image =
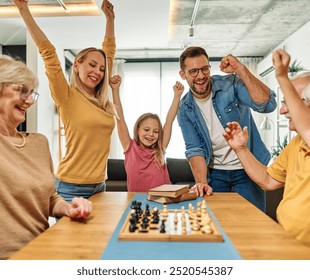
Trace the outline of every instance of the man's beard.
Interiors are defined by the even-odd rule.
[[[211,84],[209,79],[208,78],[205,82],[206,84],[205,88],[201,90],[201,88],[199,91],[195,83],[193,81],[193,86],[192,88],[195,93],[196,94],[201,96],[204,95],[210,91]]]

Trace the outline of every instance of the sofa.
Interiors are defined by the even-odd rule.
[[[127,177],[124,165],[124,159],[108,159],[107,171],[108,177],[107,182],[106,180],[107,191],[127,191]],[[189,184],[191,187],[195,184],[193,175],[187,159],[167,158],[166,161],[169,174],[172,184]],[[266,214],[277,222],[276,215],[276,210],[278,205],[282,198],[283,194],[283,188],[273,191],[266,192]]]
[[[107,191],[127,191],[127,177],[124,165],[124,159],[108,159],[107,171],[108,177],[106,183]],[[192,174],[191,169],[187,160],[186,159],[168,158],[166,159],[167,167],[172,185],[173,184],[189,184],[191,187],[195,184],[193,175]]]

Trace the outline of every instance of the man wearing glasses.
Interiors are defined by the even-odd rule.
[[[296,130],[301,136],[310,148],[310,109],[308,108],[310,104],[310,71],[305,71],[293,77],[292,82],[288,76],[288,70],[290,62],[290,55],[286,51],[282,49],[277,49],[273,54],[272,60],[275,67],[275,72],[277,80],[280,86],[285,99],[282,104],[281,110],[280,113],[282,113],[289,117],[289,125],[292,126],[292,119],[298,119],[298,122],[294,122],[293,131],[296,127]],[[300,98],[300,94],[297,93],[303,89],[302,98]],[[289,108],[289,114],[286,114],[287,105]]]
[[[180,76],[189,83],[190,91],[181,99],[178,115],[178,121],[181,128],[186,147],[185,155],[189,161],[196,183],[193,188],[198,195],[209,194],[213,192],[237,192],[260,209],[265,212],[265,192],[248,177],[236,153],[229,147],[222,134],[228,122],[236,121],[249,128],[249,135],[248,148],[260,162],[266,165],[270,159],[270,153],[261,139],[251,113],[250,109],[262,113],[272,112],[276,107],[275,94],[259,80],[237,59],[230,54],[221,60],[220,69],[229,75],[217,75],[211,76],[210,71],[209,57],[204,49],[200,47],[189,47],[180,55]]]

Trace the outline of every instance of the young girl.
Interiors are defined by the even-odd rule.
[[[114,103],[119,117],[117,121],[118,133],[125,156],[125,167],[127,174],[127,185],[128,191],[135,192],[146,192],[151,188],[165,184],[171,184],[164,156],[167,147],[171,138],[172,126],[174,120],[177,113],[179,102],[182,94],[184,90],[184,86],[177,81],[173,88],[174,92],[174,97],[170,108],[167,114],[165,123],[163,127],[157,114],[146,113],[139,117],[134,127],[134,139],[131,139],[124,116],[121,102],[119,92],[121,81],[121,77],[117,75],[110,79],[110,85],[112,89]]]

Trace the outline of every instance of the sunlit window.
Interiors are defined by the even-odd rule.
[[[188,91],[188,86],[186,81],[182,80],[179,74],[179,62],[138,62],[137,63],[127,62],[118,67],[118,71],[122,78],[121,97],[125,118],[132,138],[133,136],[133,128],[136,121],[139,116],[147,112],[151,112],[159,115],[163,124],[164,124],[167,112],[169,109],[174,95],[173,86],[176,81],[180,81],[185,87],[183,97]],[[176,117],[173,126],[172,136],[166,152],[166,157],[179,158],[185,158],[185,146],[182,134]],[[110,158],[124,158],[123,151],[117,136],[117,130],[115,129],[112,139],[111,152]],[[212,74],[219,74],[218,67],[219,63],[212,63]]]

